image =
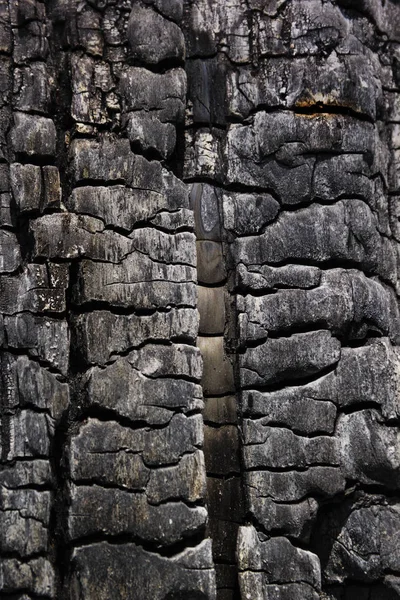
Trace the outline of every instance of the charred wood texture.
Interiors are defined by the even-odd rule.
[[[400,321],[398,300],[400,263],[400,3],[395,0],[0,0],[0,366],[0,597],[18,600],[400,600]]]

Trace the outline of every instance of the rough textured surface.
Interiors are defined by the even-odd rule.
[[[398,47],[399,8],[395,2],[235,1],[227,3],[202,0],[187,6],[183,21],[187,47],[188,105],[184,175],[190,182],[197,226],[200,289],[199,304],[205,362],[203,388],[210,395],[205,408],[206,433],[205,462],[211,477],[235,471],[233,433],[238,422],[240,430],[240,471],[244,494],[244,510],[236,519],[239,524],[236,557],[230,559],[239,573],[240,593],[226,577],[218,576],[218,561],[228,562],[216,549],[228,538],[225,524],[213,532],[218,598],[293,600],[312,599],[399,598],[397,568],[382,565],[385,540],[396,531],[391,507],[398,503],[398,457],[399,367],[398,257],[397,160],[399,110]],[[238,415],[229,408],[230,389],[217,389],[216,374],[225,382],[224,351],[233,359]],[[224,343],[219,339],[221,318],[215,289],[226,283]],[[227,520],[215,495],[209,494],[210,512],[214,502],[222,521]],[[226,495],[226,516],[233,501]]]
[[[125,1],[120,3],[19,0],[1,3],[0,26],[2,105],[0,145],[1,230],[0,293],[2,354],[1,393],[0,549],[1,553],[0,596],[23,599],[52,598],[215,598],[215,573],[207,527],[202,387],[202,360],[196,344],[199,319],[197,310],[196,241],[188,186],[177,176],[176,147],[186,108],[186,75],[183,65],[185,41],[180,26],[183,3]]]
[[[389,0],[0,0],[0,596],[12,600],[389,600],[400,599],[400,353],[399,277],[400,207],[400,4]]]

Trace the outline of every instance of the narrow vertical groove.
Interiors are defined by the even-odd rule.
[[[221,205],[221,191],[208,184],[193,182],[190,186],[192,205],[194,211],[197,247],[198,307],[200,316],[198,344],[203,356],[203,371],[202,384],[205,406],[203,415],[205,436],[204,449],[207,478],[207,503],[209,514],[209,532],[213,545],[213,555],[217,576],[217,600],[232,600],[240,598],[236,557],[236,544],[238,528],[243,521],[243,507],[241,473],[241,444],[238,424],[236,351],[234,298],[229,293],[229,282],[232,276],[228,259]]]

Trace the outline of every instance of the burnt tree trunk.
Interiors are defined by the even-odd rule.
[[[18,600],[400,600],[400,323],[399,313],[400,171],[400,3],[393,0],[0,0],[0,296],[1,340],[0,597]]]

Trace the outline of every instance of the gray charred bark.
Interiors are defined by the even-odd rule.
[[[399,316],[400,4],[389,0],[0,0],[0,313],[1,323],[0,442],[0,596],[20,600],[394,600],[400,597],[400,320]]]

